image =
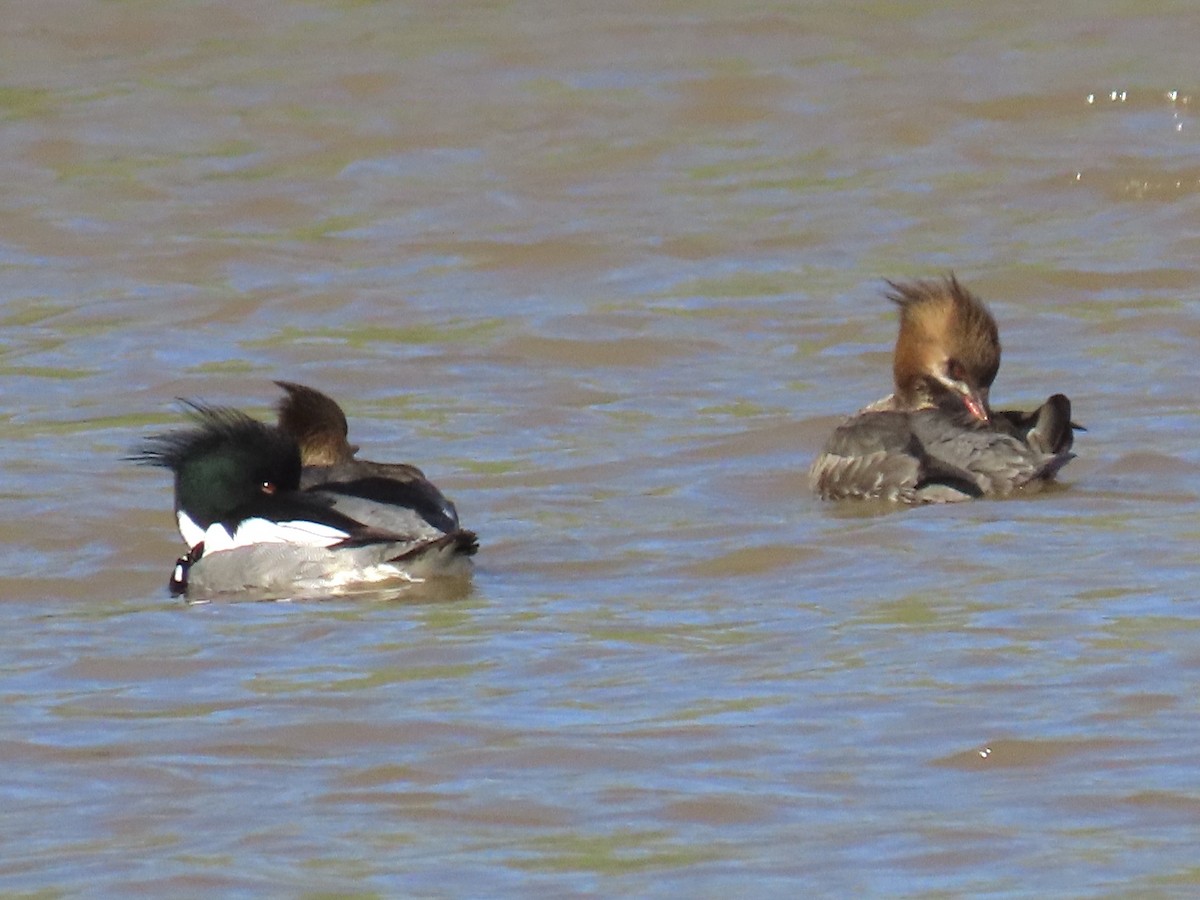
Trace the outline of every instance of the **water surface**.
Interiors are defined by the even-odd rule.
[[[1199,338],[1194,14],[1187,3],[1069,4],[1017,11],[993,4],[658,4],[88,3],[15,5],[0,36],[0,291],[2,726],[0,730],[0,888],[16,896],[731,896],[1190,896],[1197,891],[1197,613],[1200,418],[1191,377]],[[417,462],[451,496],[484,543],[470,589],[310,603],[179,604],[164,589],[176,553],[167,478],[120,461],[144,434],[177,424],[179,395],[270,413],[276,377],[313,384],[341,400],[367,457]],[[1006,348],[995,400],[1016,407],[1065,391],[1086,431],[1059,488],[1031,498],[896,513],[822,506],[810,496],[804,471],[838,417],[887,392],[895,323],[881,281],[952,270],[992,304]]]

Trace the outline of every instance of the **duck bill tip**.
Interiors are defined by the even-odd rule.
[[[985,402],[979,397],[972,395],[968,395],[964,399],[967,410],[975,419],[985,423],[990,422],[991,417],[990,412]]]

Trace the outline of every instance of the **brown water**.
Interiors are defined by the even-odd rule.
[[[1200,337],[1200,180],[1195,57],[1199,20],[1190,3],[939,4],[98,2],[9,4],[0,41],[0,388],[2,392],[0,892],[8,896],[855,896],[1194,896],[1200,889],[1199,591],[1200,427],[1193,374]],[[342,400],[368,457],[421,463],[484,542],[469,591],[319,603],[180,605],[164,589],[177,549],[165,476],[120,462],[142,435],[178,422],[177,395],[269,412],[275,377],[310,383]],[[891,514],[818,505],[804,472],[836,418],[886,391],[894,323],[880,280],[952,269],[993,304],[1007,349],[994,396],[1001,405],[1032,404],[1061,389],[1087,427],[1061,488],[1033,498]]]

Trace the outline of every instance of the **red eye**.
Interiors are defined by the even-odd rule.
[[[276,492],[276,484],[266,481],[260,485],[260,489],[264,494],[271,495]]]
[[[950,359],[946,365],[946,373],[952,380],[961,381],[965,380],[966,373],[965,368],[957,359]]]

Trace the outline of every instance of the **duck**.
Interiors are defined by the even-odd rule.
[[[275,381],[285,394],[276,404],[278,429],[298,442],[301,454],[301,488],[308,490],[324,486],[336,491],[373,497],[389,504],[385,514],[393,524],[395,515],[407,515],[409,528],[420,529],[430,524],[447,534],[459,528],[459,518],[455,505],[442,494],[416,465],[401,463],[380,463],[357,458],[358,447],[348,441],[348,422],[340,405],[330,397],[314,388],[289,381]]]
[[[1018,491],[1033,492],[1051,481],[1071,459],[1075,430],[1085,430],[1071,420],[1071,403],[1064,394],[1055,394],[1034,411],[991,410],[990,391],[1000,368],[1001,350],[998,326],[986,305],[951,273],[941,278],[888,283],[887,298],[899,308],[899,330],[893,357],[893,392],[861,409],[838,426],[810,468],[810,480],[815,493],[824,500],[873,499],[910,505],[1005,497]]]
[[[304,487],[301,446],[291,433],[230,408],[183,400],[192,427],[148,437],[131,459],[136,463],[166,468],[173,472],[176,523],[190,550],[176,562],[169,585],[172,595],[186,595],[189,600],[248,593],[264,599],[338,595],[376,588],[388,582],[413,584],[438,575],[464,576],[470,572],[469,558],[478,550],[477,536],[443,514],[427,520],[408,501],[410,493],[370,479],[342,482],[327,480]]]

